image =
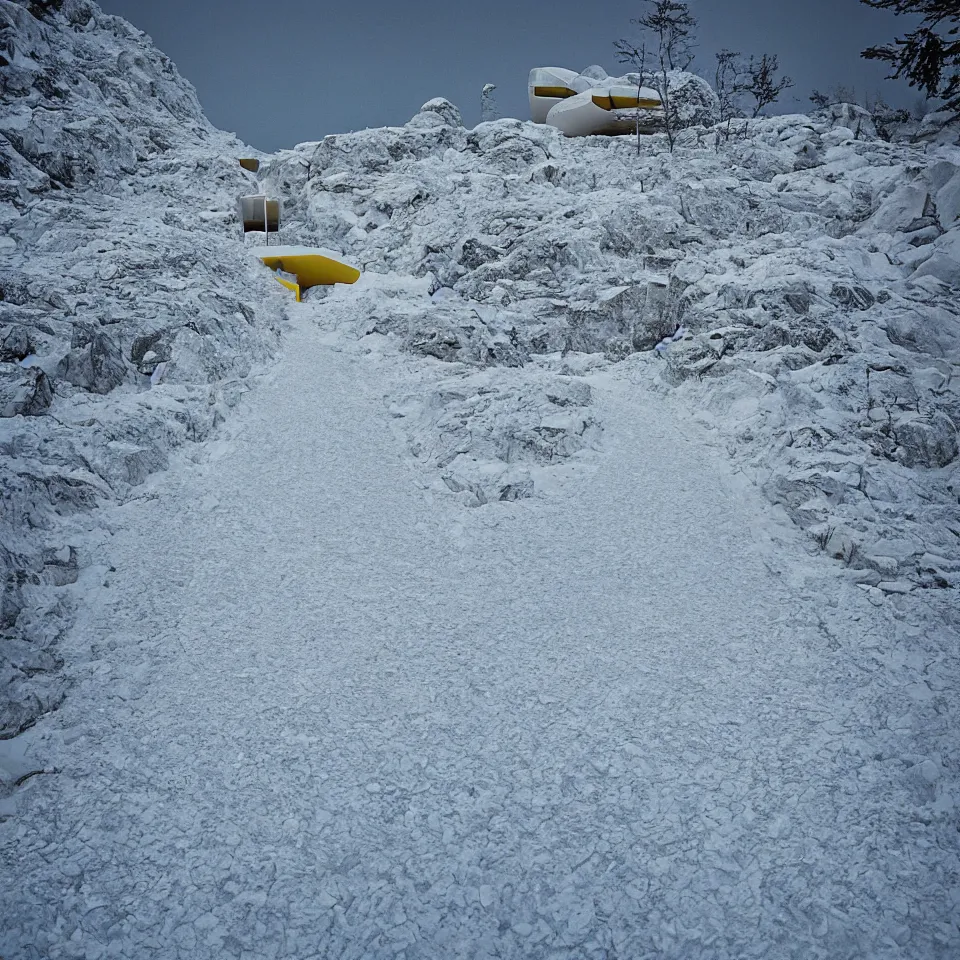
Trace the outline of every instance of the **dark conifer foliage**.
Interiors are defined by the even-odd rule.
[[[960,0],[860,0],[873,8],[892,10],[896,15],[905,14],[923,17],[920,26],[888,45],[869,48],[861,53],[864,58],[882,60],[890,63],[893,68],[890,78],[906,78],[911,86],[918,86],[930,96],[943,98],[946,108],[960,114],[960,14]]]

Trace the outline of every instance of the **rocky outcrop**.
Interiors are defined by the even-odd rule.
[[[492,363],[580,376],[616,362],[633,364],[631,376],[710,426],[736,461],[820,546],[823,529],[844,530],[827,552],[852,567],[872,570],[878,541],[901,545],[884,560],[886,580],[934,587],[957,579],[942,565],[932,574],[919,563],[924,554],[960,559],[955,523],[957,478],[956,429],[960,419],[957,289],[960,179],[955,152],[927,153],[908,143],[882,141],[860,110],[742,121],[737,129],[695,127],[681,132],[672,156],[662,136],[645,138],[638,158],[635,144],[615,138],[567,140],[548,127],[504,119],[463,133],[452,116],[430,128],[437,149],[423,150],[423,115],[404,127],[329,138],[277,157],[267,165],[267,181],[288,185],[308,165],[289,200],[305,241],[335,235],[352,257],[389,274],[422,277],[429,299],[410,300],[404,293],[328,317],[360,336],[397,336],[408,351],[472,370]],[[470,439],[481,432],[471,412],[471,434],[459,439],[458,466],[475,457],[471,502],[497,500],[499,487],[478,481],[481,467],[498,478],[507,465],[494,446]],[[459,420],[409,414],[402,419],[417,449],[427,450]],[[349,190],[325,186],[343,176]],[[494,410],[493,400],[470,409]]]
[[[496,88],[495,84],[488,83],[483,86],[481,97],[481,122],[490,122],[499,119],[500,115],[494,95]]]
[[[87,560],[82,544],[70,542],[64,523],[76,529],[97,505],[129,497],[151,473],[166,466],[172,449],[208,437],[239,394],[237,386],[274,349],[283,301],[253,262],[248,262],[231,226],[236,195],[250,191],[246,175],[233,160],[242,146],[207,123],[192,88],[141,31],[84,0],[42,4],[0,0],[0,51],[7,61],[0,69],[0,210],[3,223],[0,295],[0,738],[12,735],[58,704],[66,688],[56,644],[72,615],[64,590]]]
[[[50,406],[53,398],[49,380],[42,370],[35,368],[22,368],[16,364],[0,364],[0,417],[29,417],[42,415]]]

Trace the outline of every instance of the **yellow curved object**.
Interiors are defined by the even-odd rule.
[[[534,86],[534,96],[542,98],[565,99],[576,95],[576,91],[564,86]]]
[[[613,110],[634,108],[649,109],[662,109],[662,101],[649,98],[640,98],[636,96],[619,96],[606,93],[592,95],[592,102],[597,106],[605,110]]]
[[[299,284],[278,275],[275,277],[279,283],[295,293],[296,301],[301,303],[301,288]]]
[[[298,300],[300,291],[314,286],[340,283],[353,284],[360,278],[360,271],[356,268],[322,252],[301,248],[286,249],[279,247],[273,249],[265,247],[257,251],[257,255],[265,265],[274,270],[280,270],[296,276],[298,289]],[[283,278],[277,278],[287,286],[291,281],[284,282]]]

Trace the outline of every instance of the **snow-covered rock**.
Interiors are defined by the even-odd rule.
[[[67,531],[96,503],[126,497],[179,446],[209,436],[274,346],[287,297],[245,252],[234,222],[235,197],[256,187],[284,199],[286,241],[336,247],[365,270],[357,286],[306,295],[320,325],[373,351],[402,350],[420,375],[384,399],[422,483],[473,507],[543,494],[603,447],[603,426],[587,378],[608,370],[686,412],[823,551],[854,569],[882,599],[890,582],[953,591],[960,566],[958,504],[960,193],[955,127],[938,118],[918,143],[881,141],[856,109],[713,125],[716,98],[700,78],[677,77],[683,127],[672,155],[662,135],[633,139],[566,139],[552,127],[501,118],[467,130],[455,105],[432,99],[404,125],[330,136],[263,158],[258,185],[234,160],[249,150],[205,122],[192,90],[141,33],[83,0],[67,0],[58,10],[1,0],[5,49],[18,51],[2,75],[0,216],[6,233],[0,280],[0,453],[4,458],[3,623],[7,639],[53,651],[57,624],[70,615],[45,552],[71,546]],[[44,672],[10,667],[11,706],[4,729],[16,729],[61,694],[55,683],[24,707]],[[582,75],[588,85],[609,79],[597,69]]]
[[[823,120],[835,129],[840,128],[851,131],[854,137],[858,139],[875,139],[878,135],[877,127],[872,114],[865,108],[858,104],[846,102],[831,103],[817,113],[817,118]]]
[[[494,94],[496,88],[495,84],[488,83],[483,86],[481,97],[481,122],[490,122],[499,119],[500,115]]]
[[[45,4],[0,1],[0,46],[8,63],[0,69],[0,199],[5,234],[0,279],[0,570],[3,580],[0,643],[0,738],[22,728],[59,701],[65,681],[46,672],[57,668],[56,638],[70,618],[63,568],[44,559],[66,549],[94,506],[128,498],[150,473],[166,466],[173,448],[207,436],[238,395],[236,387],[275,347],[284,303],[271,279],[245,253],[233,219],[237,195],[250,192],[251,179],[236,162],[248,149],[207,123],[192,88],[142,32],[84,0]],[[150,380],[162,361],[163,376]]]
[[[23,368],[17,364],[0,364],[0,417],[38,416],[47,410],[52,402],[52,394],[49,379],[39,368],[33,367]]]
[[[959,546],[945,519],[955,510],[958,324],[955,296],[959,274],[956,155],[883,142],[857,111],[813,116],[781,116],[682,132],[672,157],[661,135],[644,139],[640,156],[626,139],[565,140],[548,127],[502,119],[459,135],[454,118],[445,122],[446,139],[424,150],[419,119],[403,127],[328,138],[279,155],[267,164],[267,181],[287,189],[292,228],[310,243],[334,234],[368,271],[419,276],[428,282],[432,302],[401,329],[396,322],[412,305],[390,307],[392,322],[376,319],[383,307],[371,306],[368,323],[349,321],[360,333],[380,332],[397,338],[406,350],[457,363],[559,368],[573,355],[596,355],[604,364],[630,358],[642,383],[681,403],[714,428],[768,496],[811,532],[825,524],[849,530],[843,553],[851,565],[865,564],[862,543],[888,538],[915,545],[896,556],[896,570],[927,586],[935,580],[916,565],[924,552],[956,557]],[[325,186],[350,165],[349,192]],[[505,334],[510,350],[480,349]],[[391,157],[373,167],[366,156]],[[688,334],[669,343],[680,324]]]
[[[717,94],[706,80],[693,73],[678,70],[668,72],[667,83],[672,110],[675,114],[675,124],[681,129],[698,126],[711,126],[720,120],[720,102]],[[662,79],[653,74],[653,83],[659,89]]]
[[[203,115],[193,87],[180,76],[173,62],[154,47],[147,35],[121,18],[104,14],[94,3],[81,0],[48,3],[3,1],[0,10],[0,42],[8,61],[0,75],[0,96],[4,105],[0,125],[4,161],[22,190],[33,193],[66,187],[113,183],[134,172],[142,162],[187,138],[201,142],[221,138]]]

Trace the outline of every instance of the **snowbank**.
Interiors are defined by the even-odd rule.
[[[277,342],[282,302],[268,273],[245,253],[235,222],[236,196],[250,191],[251,179],[233,159],[247,152],[235,138],[214,129],[203,116],[193,89],[141,31],[81,0],[42,7],[0,2],[0,36],[11,62],[0,71],[0,216],[4,231],[0,283],[0,576],[0,738],[17,732],[60,701],[65,688],[55,643],[71,617],[62,586],[76,580],[92,506],[133,497],[148,474],[166,466],[174,448],[206,438],[244,391],[248,374],[269,358]]]

